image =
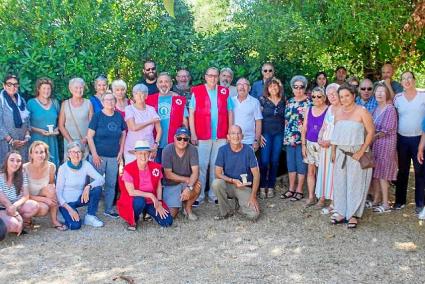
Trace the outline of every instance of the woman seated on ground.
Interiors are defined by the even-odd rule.
[[[173,220],[168,208],[162,199],[162,186],[161,182],[162,174],[161,165],[154,162],[148,161],[152,150],[149,142],[145,140],[139,140],[135,142],[134,151],[137,160],[127,164],[124,168],[123,176],[119,178],[121,196],[117,202],[117,206],[119,214],[128,224],[128,230],[135,231],[141,214],[145,212],[151,216],[161,227],[167,227],[172,225]]]
[[[374,88],[374,95],[378,103],[377,107],[372,114],[376,130],[376,132],[372,148],[376,163],[373,173],[373,178],[372,183],[374,195],[373,204],[379,204],[382,200],[382,204],[374,208],[372,212],[379,213],[390,212],[391,210],[389,203],[388,196],[389,182],[397,179],[397,153],[396,149],[397,145],[397,113],[394,107],[391,103],[391,93],[385,83],[378,82]]]
[[[7,153],[0,171],[0,217],[6,225],[8,233],[9,232],[17,233],[19,235],[25,231],[23,231],[24,221],[27,225],[33,216],[37,214],[39,207],[37,203],[33,200],[29,200],[28,181],[26,174],[22,171],[22,156],[16,151],[12,151]]]
[[[72,142],[68,144],[67,152],[68,156],[68,161],[61,165],[58,171],[56,187],[57,198],[60,206],[59,209],[65,221],[65,225],[72,230],[80,229],[82,223],[77,210],[77,207],[88,206],[86,215],[83,224],[95,227],[103,227],[103,222],[96,217],[99,202],[102,190],[101,186],[104,184],[104,179],[88,161],[82,159],[82,146],[77,142]],[[93,179],[92,183],[86,184],[87,176]]]
[[[30,162],[26,163],[23,167],[28,179],[28,184],[30,196],[29,199],[37,202],[39,206],[38,213],[34,216],[44,216],[50,213],[51,222],[54,228],[60,231],[64,231],[68,228],[57,220],[57,212],[58,208],[56,195],[55,184],[54,186],[56,167],[52,162],[49,162],[49,147],[45,142],[39,141],[35,141],[30,145],[29,154],[29,158]]]
[[[357,219],[362,216],[365,205],[366,198],[372,176],[372,168],[362,168],[359,160],[366,152],[371,144],[375,134],[375,130],[372,117],[368,111],[363,107],[355,104],[355,88],[345,82],[338,90],[341,106],[337,111],[335,115],[335,125],[331,141],[332,145],[332,159],[335,163],[334,168],[334,185],[336,189],[334,193],[334,204],[336,214],[332,215],[331,222],[334,224],[338,224],[348,221],[348,228],[356,228],[358,223]]]
[[[318,136],[324,120],[327,110],[326,97],[323,88],[319,87],[313,88],[312,95],[313,105],[308,110],[307,115],[304,119],[301,135],[302,145],[302,153],[304,158],[304,162],[308,165],[307,175],[308,199],[306,203],[306,207],[310,207],[316,203],[315,193],[315,187],[317,168],[319,165],[319,159],[320,147],[318,143]],[[324,201],[320,199],[318,206],[323,207],[324,205]]]
[[[333,194],[334,188],[333,184],[334,164],[331,160],[331,146],[330,142],[334,127],[334,120],[336,112],[340,106],[339,98],[337,92],[339,85],[335,83],[332,83],[326,87],[326,94],[330,105],[326,113],[322,127],[319,133],[318,142],[320,146],[319,164],[317,172],[316,188],[315,189],[316,196],[319,200],[319,204],[324,204],[326,200],[333,200]],[[327,208],[323,208],[321,213],[326,214],[333,212],[333,204],[331,203]]]

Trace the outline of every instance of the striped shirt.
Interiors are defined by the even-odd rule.
[[[17,201],[22,196],[18,195],[17,195],[15,186],[13,183],[10,187],[7,183],[5,173],[0,173],[0,188],[2,193],[6,195],[10,202],[13,203]],[[23,187],[28,187],[28,178],[26,173],[24,171],[23,176]],[[0,204],[0,208],[5,208],[4,204]]]

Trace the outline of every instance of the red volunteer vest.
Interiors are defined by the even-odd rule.
[[[119,215],[130,225],[135,225],[135,219],[133,207],[133,197],[129,195],[124,182],[121,175],[118,180],[119,180],[120,197],[117,201],[117,207]],[[161,169],[161,165],[157,163],[151,162],[149,161],[147,165],[151,175],[151,179],[152,185],[154,189],[154,195],[156,196],[156,192],[159,180]],[[128,172],[133,178],[134,186],[135,190],[140,190],[139,186],[140,182],[139,177],[139,169],[137,165],[137,160],[130,163],[124,167],[124,170]],[[146,204],[152,204],[151,199],[146,199]],[[168,208],[167,207],[164,202],[162,202],[164,208]]]
[[[168,143],[172,143],[174,141],[173,138],[175,134],[177,129],[183,125],[184,113],[185,108],[186,104],[186,98],[180,95],[176,95],[172,97],[171,111],[170,114],[170,122],[168,132]],[[158,112],[159,92],[154,94],[150,95],[146,98],[146,104],[147,104],[155,108],[156,112]]]
[[[195,97],[196,104],[194,112],[195,124],[195,129],[196,135],[199,140],[208,140],[212,138],[211,136],[212,132],[211,125],[211,103],[206,86],[204,84],[192,87],[192,92]],[[222,86],[217,86],[217,102],[218,114],[217,139],[225,139],[227,135],[228,129],[228,118],[227,101],[229,94],[229,90]]]

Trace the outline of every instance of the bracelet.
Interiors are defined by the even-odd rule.
[[[13,145],[14,141],[14,140],[12,137],[8,142],[9,145]]]

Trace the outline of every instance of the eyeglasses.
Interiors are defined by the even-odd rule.
[[[274,71],[271,69],[263,69],[262,71],[265,73],[270,73]]]
[[[359,86],[358,84],[349,84],[352,86],[356,88],[360,87]]]
[[[231,136],[239,136],[243,134],[239,132],[238,132],[232,132],[228,134]]]
[[[315,95],[310,96],[313,98],[311,99],[317,99],[315,98],[320,99],[324,96],[321,95],[317,96]]]
[[[184,142],[188,142],[189,140],[189,138],[187,137],[176,137],[177,142],[178,141],[182,141],[183,139]]]
[[[218,75],[214,74],[206,74],[204,75],[210,78],[218,78]]]
[[[72,154],[82,154],[82,151],[68,151]]]
[[[15,83],[7,82],[4,84],[8,87],[13,87],[18,88],[19,87],[19,83]]]
[[[157,70],[156,69],[156,67],[153,67],[145,69],[146,72],[153,71]]]
[[[295,85],[294,84],[293,89],[304,89],[304,85]]]
[[[360,90],[365,91],[365,90],[370,91],[372,91],[373,88],[372,87],[368,87],[368,88],[363,87],[361,88],[360,89]]]
[[[410,81],[414,80],[414,78],[410,76],[408,77],[404,77],[403,76],[402,81]]]

